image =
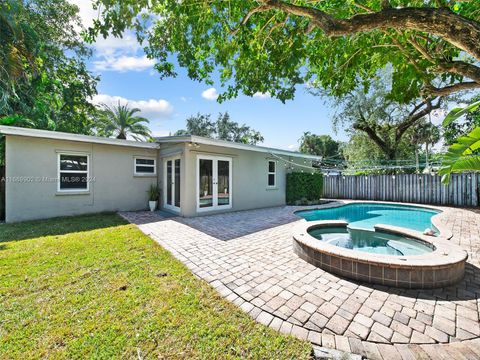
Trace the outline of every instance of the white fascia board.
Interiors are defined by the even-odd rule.
[[[0,134],[48,139],[70,141],[111,145],[152,149],[159,149],[161,146],[157,143],[140,142],[136,141],[119,139],[99,137],[93,136],[52,131],[8,126],[0,126]]]
[[[184,136],[177,136],[161,137],[156,139],[160,143],[174,143],[189,142],[206,145],[216,146],[235,149],[275,154],[280,155],[309,159],[319,161],[323,158],[322,157],[314,155],[305,154],[286,150],[265,147],[240,143],[237,143],[223,140],[213,139],[197,136],[189,135]]]

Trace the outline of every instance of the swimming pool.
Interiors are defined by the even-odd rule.
[[[354,203],[336,207],[321,209],[305,210],[296,212],[297,215],[309,221],[324,220],[339,220],[346,221],[350,229],[374,230],[374,226],[378,224],[383,224],[396,226],[423,232],[427,228],[432,228],[435,232],[436,228],[432,225],[431,218],[440,212],[435,210],[414,206],[366,203]]]

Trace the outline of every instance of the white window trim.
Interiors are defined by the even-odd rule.
[[[133,165],[134,167],[133,172],[134,170],[134,176],[156,176],[157,174],[157,165],[156,158],[145,156],[134,156],[134,160]],[[145,164],[138,164],[138,166],[148,167],[152,167],[154,171],[152,173],[138,172],[137,171],[137,159],[144,160],[153,160],[153,165]]]
[[[89,179],[90,175],[90,153],[72,152],[57,152],[57,174],[58,178],[57,185],[57,192],[62,193],[88,193],[90,190],[90,183]],[[81,173],[86,175],[87,179],[87,189],[61,189],[61,173]],[[73,156],[87,156],[87,170],[61,170],[61,164],[60,160],[62,155]]]
[[[275,160],[268,160],[267,163],[267,188],[276,188],[277,182],[276,184],[277,172],[277,161]],[[274,183],[273,185],[269,185],[269,179],[270,175],[274,175]],[[273,162],[275,166],[274,172],[270,172],[270,162]]]

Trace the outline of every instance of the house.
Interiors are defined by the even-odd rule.
[[[5,204],[6,222],[10,222],[109,211],[125,211],[146,209],[148,202],[148,190],[151,184],[158,184],[162,190],[160,208],[182,216],[189,217],[214,213],[285,205],[286,174],[291,165],[307,166],[313,161],[318,161],[319,157],[278,149],[230,142],[194,136],[176,136],[156,138],[156,142],[142,142],[5,126],[0,126],[0,133],[6,137],[5,154]]]

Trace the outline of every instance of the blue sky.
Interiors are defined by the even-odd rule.
[[[310,131],[317,134],[329,134],[333,137],[342,140],[347,139],[343,133],[335,134],[332,129],[331,116],[334,112],[321,98],[308,94],[304,88],[299,88],[294,99],[285,104],[264,94],[258,94],[254,97],[241,96],[220,104],[216,101],[216,95],[222,91],[218,84],[211,86],[190,80],[183,69],[177,68],[178,77],[160,80],[158,75],[152,67],[155,62],[146,58],[141,46],[137,42],[133,34],[127,33],[123,39],[108,38],[99,40],[93,45],[94,49],[93,57],[89,61],[89,69],[102,77],[97,88],[99,94],[94,98],[94,102],[111,104],[120,101],[142,109],[142,114],[151,120],[150,126],[155,135],[166,135],[184,127],[186,117],[198,113],[211,113],[214,119],[219,112],[228,111],[234,121],[244,123],[261,132],[265,139],[262,145],[295,150],[298,146],[298,140],[304,131]],[[85,26],[89,26],[95,14],[90,5],[90,0],[74,1],[78,6]]]

